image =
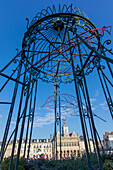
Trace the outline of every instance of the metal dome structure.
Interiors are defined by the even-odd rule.
[[[81,69],[80,62],[79,54],[76,36],[74,33],[77,29],[77,33],[82,36],[82,38],[86,40],[90,43],[91,47],[95,47],[98,51],[99,50],[100,40],[100,33],[101,33],[108,28],[103,28],[98,31],[85,14],[77,8],[75,8],[72,6],[68,7],[68,9],[65,5],[62,10],[59,5],[59,8],[58,12],[57,13],[54,6],[53,5],[53,9],[49,8],[46,9],[48,10],[43,10],[35,16],[29,25],[28,24],[28,29],[24,36],[22,46],[25,50],[24,54],[26,57],[29,50],[29,57],[29,58],[33,58],[31,57],[30,56],[33,50],[33,48],[35,48],[34,53],[34,60],[32,64],[30,61],[27,71],[32,68],[34,68],[39,73],[40,73],[38,77],[42,79],[43,81],[52,82],[63,82],[65,83],[73,81],[73,71],[71,65],[72,65],[71,60],[75,61],[74,62],[74,69],[76,70]],[[80,42],[81,46],[81,55],[83,59],[83,63],[86,63],[85,62],[88,57],[90,51],[84,46],[83,42]],[[92,61],[93,57],[92,55],[87,64],[87,69],[89,69],[90,62]],[[70,57],[70,49],[74,52],[71,54],[72,60]],[[34,41],[35,39],[35,47],[33,47]],[[29,49],[28,52],[27,50],[27,49],[29,45]]]
[[[113,119],[113,103],[108,84],[113,88],[113,84],[104,72],[105,67],[104,62],[110,74],[111,78],[113,78],[113,73],[111,67],[113,63],[113,59],[107,56],[108,54],[113,55],[112,51],[107,49],[106,45],[110,44],[111,40],[106,40],[103,44],[102,39],[104,35],[104,31],[110,34],[111,27],[107,26],[108,27],[96,28],[94,25],[89,19],[84,12],[80,10],[72,5],[68,7],[65,5],[61,8],[60,4],[58,10],[53,6],[52,8],[48,7],[37,14],[30,23],[26,17],[27,23],[27,31],[25,32],[22,44],[22,49],[19,53],[17,50],[17,55],[3,68],[0,71],[0,76],[8,79],[5,81],[0,89],[1,94],[4,89],[9,81],[15,82],[13,94],[11,102],[0,102],[0,104],[9,104],[10,106],[8,113],[8,117],[5,129],[1,148],[0,157],[1,163],[2,161],[9,142],[13,135],[13,145],[9,169],[12,169],[12,165],[14,153],[15,146],[19,125],[20,120],[22,120],[22,126],[21,124],[20,134],[17,157],[16,161],[15,170],[18,168],[18,165],[23,133],[25,125],[25,120],[27,119],[26,141],[25,144],[24,155],[25,157],[27,139],[28,137],[28,131],[30,132],[29,139],[28,155],[27,156],[29,159],[30,144],[32,133],[35,110],[37,93],[37,86],[38,78],[47,83],[52,82],[54,85],[54,97],[55,119],[55,127],[56,129],[57,118],[56,120],[57,114],[56,110],[57,108],[57,98],[58,90],[60,92],[60,87],[61,83],[69,83],[73,82],[75,87],[77,101],[81,123],[89,169],[92,168],[90,156],[88,148],[87,133],[87,128],[84,117],[83,100],[85,101],[85,105],[88,112],[91,126],[91,132],[95,145],[95,154],[97,155],[100,168],[102,170],[102,163],[99,150],[98,143],[97,134],[93,117],[93,114],[91,106],[87,84],[86,77],[87,76],[92,73],[96,68],[100,81],[108,106],[110,113]],[[15,128],[11,135],[8,140],[9,129],[12,117],[13,112],[15,107],[17,108],[17,119]],[[61,117],[60,102],[59,104],[59,119],[61,123]],[[6,74],[7,69],[12,69],[13,66],[13,71]],[[18,87],[21,89],[21,93],[18,94]],[[18,102],[16,97],[18,95]],[[57,158],[57,151],[56,153],[56,160]]]

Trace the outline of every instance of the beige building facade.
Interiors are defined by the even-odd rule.
[[[73,133],[69,134],[68,127],[66,124],[66,119],[63,119],[62,135],[59,131],[58,131],[55,138],[54,134],[52,139],[52,134],[50,138],[51,139],[33,139],[31,140],[29,156],[31,158],[40,158],[40,157],[42,154],[44,158],[51,159],[56,159],[57,156],[57,159],[64,158],[68,158],[82,156],[85,152],[85,147],[83,138],[79,138],[78,133],[77,135],[73,129]],[[13,141],[10,141],[10,142],[5,153],[4,158],[6,157],[10,157],[11,155],[12,148],[13,144]],[[20,157],[22,157],[24,155],[25,139],[22,140],[22,141],[20,153]],[[14,155],[17,155],[18,150],[18,146],[19,140],[17,140],[16,143],[15,148]],[[29,140],[27,140],[26,151],[25,156],[27,159],[28,150]],[[93,147],[93,143],[91,139],[90,141],[91,151],[92,152],[94,151]],[[0,146],[1,148],[1,144],[0,142]]]
[[[63,125],[62,130],[63,134],[60,135],[60,134],[59,130],[56,135],[56,137],[53,137],[52,144],[53,148],[52,146],[53,150],[53,157],[57,158],[56,157],[58,158],[56,159],[60,159],[61,156],[63,158],[78,157],[80,152],[79,144],[80,140],[79,142],[79,137],[75,132],[74,130],[71,134],[69,134],[68,127],[66,124],[66,119],[63,119]],[[60,139],[61,141],[61,148],[60,145]]]
[[[52,143],[50,139],[32,139],[31,142],[29,156],[31,158],[40,158],[40,155],[43,155],[44,158],[47,158],[47,156],[49,160],[50,159],[52,158]],[[11,155],[12,148],[13,144],[13,141],[11,141],[8,146],[4,156],[4,158],[6,157],[10,157]],[[20,153],[20,157],[23,157],[24,153],[25,143],[25,139],[22,140],[22,141]],[[16,143],[15,148],[14,155],[17,155],[18,150],[18,146],[19,140],[17,140]],[[27,159],[28,149],[29,141],[27,140],[26,151],[25,156]]]

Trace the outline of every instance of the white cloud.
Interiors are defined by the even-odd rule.
[[[62,111],[61,114],[61,118],[64,118],[66,116],[70,116],[70,114],[69,110],[65,110],[67,111]]]
[[[94,111],[96,108],[97,107],[92,107],[92,111]]]
[[[101,106],[103,110],[108,110],[108,106],[106,101],[100,104],[100,106]]]
[[[54,113],[53,112],[49,112],[45,114],[46,115],[42,117],[40,116],[36,116],[34,119],[34,127],[43,127],[45,125],[52,124],[54,121]]]
[[[34,127],[41,127],[41,128],[46,125],[53,124],[55,119],[54,112],[55,111],[49,108],[46,108],[46,112],[44,116],[40,116],[42,115],[38,113],[39,114],[35,113],[34,123]],[[75,106],[69,107],[68,105],[62,104],[61,114],[61,118],[64,118],[66,116],[70,117],[72,113],[72,115],[79,115],[79,111],[77,107],[77,104],[73,105]],[[95,98],[91,98],[90,100],[93,104],[96,100]],[[83,108],[85,109],[86,107],[84,104]],[[92,110],[95,110],[95,107],[93,107]],[[40,110],[39,107],[38,109]]]
[[[102,109],[104,110],[108,110],[108,107],[107,106],[103,106]]]
[[[106,101],[102,103],[101,102],[100,106],[104,106],[108,103]]]
[[[61,116],[62,118],[66,116],[68,116],[68,117],[72,115],[79,115],[79,111],[78,108],[73,108],[75,107],[69,108],[65,108],[67,107],[63,108],[61,112]]]
[[[42,108],[40,107],[38,107],[38,110],[42,110]]]
[[[0,119],[1,118],[4,116],[0,115]]]
[[[96,102],[96,99],[95,98],[91,98],[90,101],[92,103]]]
[[[52,108],[53,107],[49,108],[51,107],[46,107],[47,110],[50,111],[54,109],[54,107]]]

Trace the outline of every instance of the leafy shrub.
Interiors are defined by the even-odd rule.
[[[1,170],[9,170],[10,158],[10,157],[6,158],[5,158],[1,165]],[[20,157],[19,162],[18,170],[25,170],[24,166],[26,161],[26,159],[25,158],[21,158]],[[14,157],[12,166],[12,170],[14,170],[16,161],[16,157]]]
[[[105,160],[105,162],[103,164],[103,170],[112,170],[113,168],[113,161],[111,160]]]
[[[81,158],[76,158],[76,161],[74,158],[70,159],[56,160],[47,160],[42,158],[40,159],[31,159],[27,160],[23,158],[20,158],[19,163],[18,170],[88,170],[88,167],[86,155],[82,155],[84,156]],[[112,170],[113,168],[113,155],[102,154],[101,157],[103,164],[103,169],[106,170]],[[90,156],[92,168],[92,170],[99,170],[99,167],[96,155],[95,154],[91,154]],[[1,170],[8,170],[10,161],[10,158],[7,158],[2,162],[1,166]],[[12,170],[14,170],[14,169],[16,158],[14,158],[13,162],[13,166]]]

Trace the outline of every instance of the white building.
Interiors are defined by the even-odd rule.
[[[110,133],[106,132],[105,131],[105,135],[103,137],[103,141],[104,149],[107,149],[105,150],[109,149],[113,149],[113,132]]]
[[[31,140],[29,156],[31,158],[40,158],[40,154],[42,154],[46,159],[48,156],[48,159],[55,158],[56,158],[56,154],[58,159],[61,157],[64,158],[74,157],[83,156],[81,155],[85,153],[85,147],[83,137],[80,137],[79,139],[79,135],[75,133],[74,129],[73,132],[69,134],[68,127],[66,124],[66,119],[63,119],[62,135],[58,130],[56,137],[54,135],[52,140],[52,136],[51,134],[50,139],[33,139]],[[5,154],[4,157],[8,157],[11,156],[12,147],[13,145],[13,141],[10,141]],[[25,139],[23,139],[22,142],[21,147],[20,154],[21,158],[24,154],[25,143]],[[14,154],[17,156],[19,139],[16,142]],[[27,158],[28,150],[29,140],[27,140],[25,157]],[[92,140],[90,138],[90,144],[91,152],[93,152],[94,151],[93,144]],[[110,136],[109,135],[110,146],[112,146],[112,142],[111,142],[113,138]],[[61,141],[61,146],[60,143],[60,139]],[[56,142],[57,140],[57,144],[56,146]],[[1,142],[0,144],[1,146]],[[90,149],[89,150],[90,152]]]

